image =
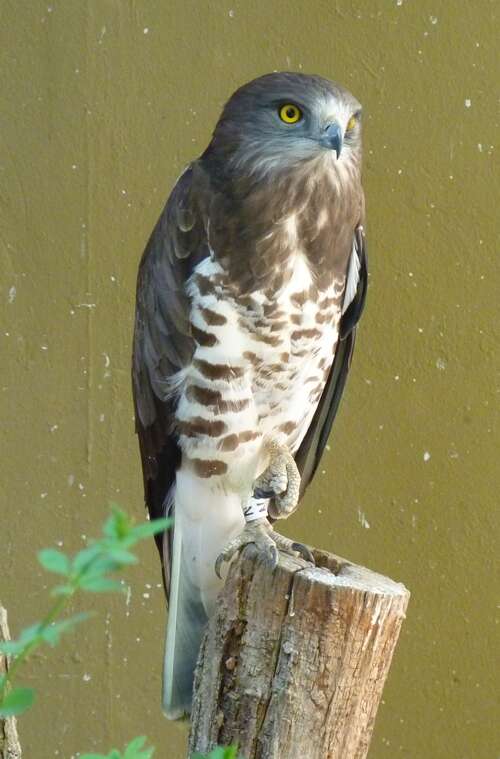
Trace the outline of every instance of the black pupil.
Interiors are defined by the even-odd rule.
[[[295,117],[296,115],[295,109],[293,107],[289,107],[286,111],[286,113],[287,117],[291,119]]]

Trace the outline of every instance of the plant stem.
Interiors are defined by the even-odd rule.
[[[71,591],[59,598],[50,609],[40,624],[40,634],[46,629],[59,617],[75,594],[79,590],[82,577],[90,570],[95,562],[102,557],[103,551],[90,559],[74,577],[70,581]],[[43,640],[43,636],[39,634],[36,638],[26,645],[22,651],[14,657],[6,672],[2,685],[0,687],[0,705],[2,702],[9,684],[12,688],[14,675],[18,668],[28,657],[35,650],[40,646]]]

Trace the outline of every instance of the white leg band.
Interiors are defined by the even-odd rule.
[[[244,516],[247,523],[266,517],[267,517],[268,509],[269,499],[257,499],[252,496],[249,499],[246,506],[243,511]]]

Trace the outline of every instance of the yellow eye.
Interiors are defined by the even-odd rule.
[[[288,124],[292,124],[296,123],[302,119],[302,112],[298,106],[289,103],[284,105],[280,107],[279,113],[281,120]]]
[[[351,131],[355,126],[357,122],[357,120],[355,116],[351,116],[347,124],[346,132],[347,131]]]

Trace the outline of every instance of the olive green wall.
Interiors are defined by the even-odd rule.
[[[268,70],[291,69],[319,73],[345,83],[365,106],[365,172],[371,276],[369,298],[346,396],[322,468],[300,511],[284,526],[286,532],[402,580],[412,591],[412,600],[378,718],[370,758],[489,759],[495,758],[494,575],[494,534],[498,527],[498,297],[500,281],[493,232],[500,201],[494,170],[498,168],[498,4],[487,0],[253,0],[120,2],[116,0],[1,0],[0,247],[1,262],[0,315],[2,431],[0,597],[9,609],[13,631],[41,615],[47,604],[47,577],[36,564],[36,550],[54,544],[73,551],[98,529],[111,498],[142,517],[141,473],[133,428],[129,365],[136,268],[144,243],[180,170],[205,147],[223,101],[237,85]],[[157,757],[183,758],[184,729],[163,720],[159,706],[163,613],[159,568],[153,545],[143,546],[140,567],[129,573],[130,593],[124,598],[89,598],[100,614],[57,649],[37,654],[25,677],[40,690],[38,704],[19,724],[27,758],[72,757],[77,751],[109,748],[145,732],[158,748]]]

